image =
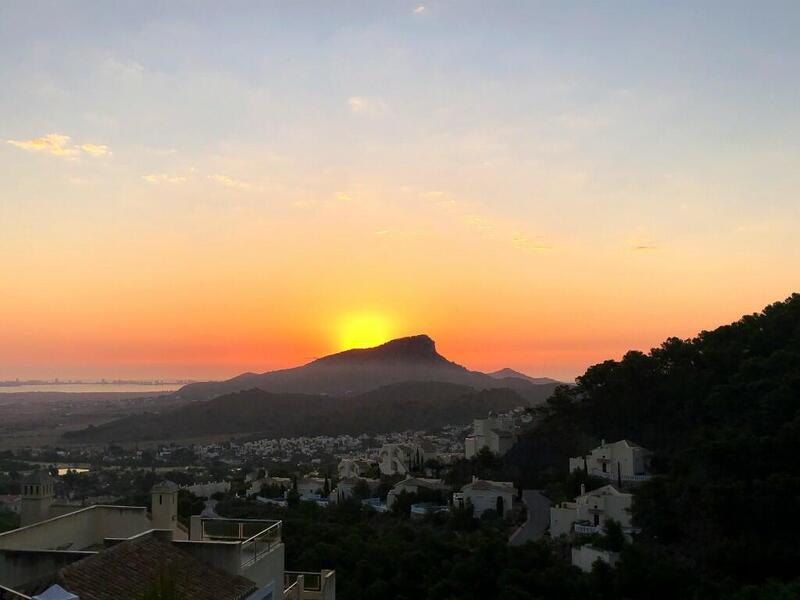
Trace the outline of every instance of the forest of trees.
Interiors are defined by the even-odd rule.
[[[750,586],[765,586],[766,593],[790,593],[778,582],[791,580],[800,574],[800,521],[794,517],[800,507],[800,297],[796,294],[785,301],[771,305],[762,312],[688,340],[670,339],[649,353],[630,352],[620,361],[607,361],[589,368],[573,388],[561,387],[539,412],[540,425],[506,456],[507,469],[528,485],[549,486],[565,467],[567,457],[581,454],[601,440],[630,439],[654,451],[653,469],[658,476],[634,490],[634,523],[643,529],[618,570],[617,581],[621,586],[629,576],[640,590],[639,597],[727,597]]]

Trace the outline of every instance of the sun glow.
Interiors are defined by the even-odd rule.
[[[340,322],[338,330],[338,344],[341,350],[356,348],[365,348],[379,345],[391,339],[393,331],[392,324],[386,316],[373,313],[360,313],[345,316]]]

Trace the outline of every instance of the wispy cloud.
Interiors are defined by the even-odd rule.
[[[512,243],[515,247],[529,250],[540,251],[548,251],[552,250],[552,246],[543,243],[543,238],[540,236],[536,236],[532,237],[521,233],[513,234]]]
[[[91,156],[99,157],[111,154],[108,146],[100,144],[89,143],[85,143],[81,145],[70,145],[71,137],[63,134],[55,133],[50,133],[38,138],[23,140],[7,140],[8,143],[21,149],[31,152],[37,152],[59,157],[72,158],[79,156],[82,152]]]
[[[243,190],[250,190],[255,189],[253,185],[247,182],[237,180],[229,176],[222,174],[213,174],[208,176],[209,179],[223,186]]]
[[[52,133],[41,137],[27,140],[7,140],[9,144],[30,152],[39,152],[62,157],[72,157],[79,154],[79,150],[68,145],[71,138],[62,134]]]
[[[162,183],[171,184],[179,184],[187,181],[187,177],[176,175],[170,175],[162,173],[160,174],[149,174],[142,177],[146,182],[153,184],[158,184]]]
[[[348,99],[348,106],[353,114],[373,117],[385,115],[389,112],[389,107],[386,102],[378,98],[362,96],[353,96]]]
[[[417,7],[413,9],[413,13],[416,14],[421,14],[425,12],[427,8],[423,5],[418,5]]]
[[[110,153],[108,146],[104,145],[87,143],[80,146],[80,149],[84,152],[93,156],[104,156]]]

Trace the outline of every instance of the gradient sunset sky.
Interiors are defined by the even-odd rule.
[[[25,2],[0,2],[0,379],[43,377],[148,377],[215,378],[294,365],[345,347],[427,332],[445,356],[475,369],[517,368],[533,375],[573,378],[591,364],[734,320],[800,289],[800,2],[782,2],[207,2]]]

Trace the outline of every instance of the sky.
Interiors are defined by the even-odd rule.
[[[637,349],[646,351],[670,336],[689,337],[785,298],[800,287],[800,3],[789,2],[508,2],[437,1],[285,2],[8,1],[0,9],[0,378],[219,378],[300,364],[333,351],[425,332],[443,355],[474,369],[516,368],[532,375],[573,379],[590,365]]]

